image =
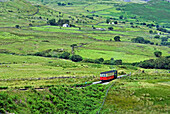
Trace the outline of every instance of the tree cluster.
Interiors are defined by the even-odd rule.
[[[70,21],[67,19],[59,19],[57,23],[55,19],[50,19],[52,20],[48,20],[47,23],[51,25],[58,26],[56,25],[62,26],[64,24],[70,24]]]
[[[153,59],[142,61],[138,63],[133,63],[133,65],[144,68],[148,68],[149,70],[149,68],[154,69],[152,68],[159,69],[170,69],[170,57],[160,57],[160,58],[153,60],[155,59]]]
[[[157,30],[163,32],[170,33],[170,31],[166,29],[161,27],[157,27]]]
[[[41,52],[37,52],[33,55],[37,56],[50,57],[52,57],[64,59],[69,59],[75,62],[79,62],[82,61],[88,63],[104,64],[111,65],[122,65],[122,60],[104,60],[103,58],[95,59],[83,59],[80,55],[76,55],[72,54],[72,55],[68,52],[63,51],[65,50],[55,50],[49,49]]]
[[[113,65],[122,65],[122,60],[105,60],[102,58],[98,58],[100,59],[84,59],[83,62],[92,63],[100,64]]]
[[[70,3],[63,3],[59,2],[58,4],[57,2],[58,6],[64,6],[69,5],[73,5],[73,3],[68,2]]]
[[[72,55],[68,52],[62,51],[61,53],[60,50],[56,50],[48,49],[50,50],[46,50],[41,52],[37,52],[33,55],[37,56],[50,57],[60,58],[65,59],[69,59],[75,62],[78,62],[83,60],[83,58],[79,55]]]
[[[130,40],[135,43],[150,44],[154,44],[154,43],[148,40],[146,40],[142,37],[137,37]]]

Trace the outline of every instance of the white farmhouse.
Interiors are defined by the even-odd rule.
[[[70,27],[69,24],[63,24],[63,27]]]

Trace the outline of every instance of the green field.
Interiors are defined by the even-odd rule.
[[[114,112],[119,114],[126,113],[163,113],[165,114],[170,112],[169,95],[169,86],[170,82],[169,69],[156,69],[148,67],[137,66],[136,62],[140,62],[146,60],[153,59],[157,61],[166,59],[169,63],[169,56],[170,52],[169,45],[163,45],[163,38],[167,38],[167,42],[169,42],[169,4],[167,1],[153,0],[146,2],[140,0],[128,2],[123,2],[123,0],[85,0],[81,1],[75,0],[69,0],[65,1],[61,0],[32,0],[28,1],[24,0],[9,0],[8,2],[0,1],[0,113],[26,113],[24,114],[41,113],[94,113],[98,112],[105,97],[105,93],[110,86],[114,84],[109,91],[104,104],[100,111],[105,114]],[[100,80],[100,72],[108,71],[113,69],[118,70],[118,75],[127,74],[131,73],[132,76],[114,80],[107,85],[89,85],[93,82]],[[134,43],[132,39],[141,37],[145,40],[151,43]],[[61,21],[67,20],[72,27],[64,27],[58,23]],[[150,27],[148,24],[159,25],[168,31],[160,31],[154,26]],[[154,66],[166,65],[166,68],[170,68],[170,63],[163,64],[166,61],[161,61],[160,65]],[[83,58],[77,62],[72,56],[78,55]],[[154,53],[158,51],[162,52],[162,57],[156,57]],[[50,25],[51,19],[55,19],[55,24]],[[120,36],[120,41],[116,41],[114,38]],[[161,38],[154,38],[157,34]],[[115,24],[110,24],[105,21],[108,21]],[[113,65],[107,62],[113,62]],[[142,65],[148,65],[146,62]]]

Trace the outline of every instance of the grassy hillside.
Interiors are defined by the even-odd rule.
[[[129,14],[133,14],[139,16],[144,19],[148,20],[152,20],[163,25],[167,27],[170,27],[169,23],[170,23],[169,19],[170,17],[170,3],[168,1],[156,0],[152,0],[154,1],[150,1],[146,4],[127,4],[124,9],[124,11],[128,13]]]
[[[75,0],[60,1],[52,0],[33,0],[29,1],[21,0],[11,0],[4,2],[0,2],[0,105],[0,113],[25,113],[29,114],[34,113],[90,113],[96,113],[100,109],[105,93],[111,84],[114,83],[107,96],[105,104],[101,111],[103,113],[112,113],[116,111],[118,113],[140,113],[144,112],[163,113],[169,113],[169,94],[168,90],[170,78],[168,69],[145,69],[131,65],[134,63],[150,59],[156,59],[154,52],[161,51],[163,56],[169,56],[170,51],[168,47],[161,44],[169,41],[169,33],[164,31],[159,31],[156,27],[150,24],[158,25],[165,25],[169,22],[168,18],[153,12],[152,18],[148,14],[153,11],[162,12],[166,15],[169,16],[168,6],[165,1],[155,1],[145,2],[140,0],[129,2],[123,2],[123,0],[90,0],[85,0],[81,1]],[[131,71],[132,76],[127,78],[112,81],[107,85],[93,85],[89,86],[92,82],[100,80],[100,72],[108,71],[112,69],[118,70],[118,75],[130,73]],[[133,11],[136,8],[143,9],[144,13],[140,13],[137,9]],[[71,27],[61,27],[67,22]],[[50,25],[51,20],[55,21]],[[140,39],[143,42],[135,41]],[[166,8],[161,8],[163,4]],[[79,55],[76,59],[75,55]],[[80,86],[88,86],[86,87],[78,87]],[[166,66],[170,65],[168,62]],[[117,38],[121,40],[115,40]]]
[[[108,94],[105,104],[102,111],[104,113],[110,113],[114,112],[119,113],[157,113],[155,114],[161,113],[161,114],[170,112],[169,108],[170,104],[169,105],[170,100],[168,96],[170,94],[168,89],[169,87],[169,77],[170,75],[161,75],[163,76],[157,75],[158,76],[154,75],[143,74],[141,75],[137,74],[139,75],[134,75],[134,76],[123,79],[122,80],[117,82],[114,87],[112,87]]]

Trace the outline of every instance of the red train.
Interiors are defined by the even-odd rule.
[[[100,80],[103,81],[109,81],[117,78],[117,70],[111,70],[113,71],[101,72],[100,75]]]

